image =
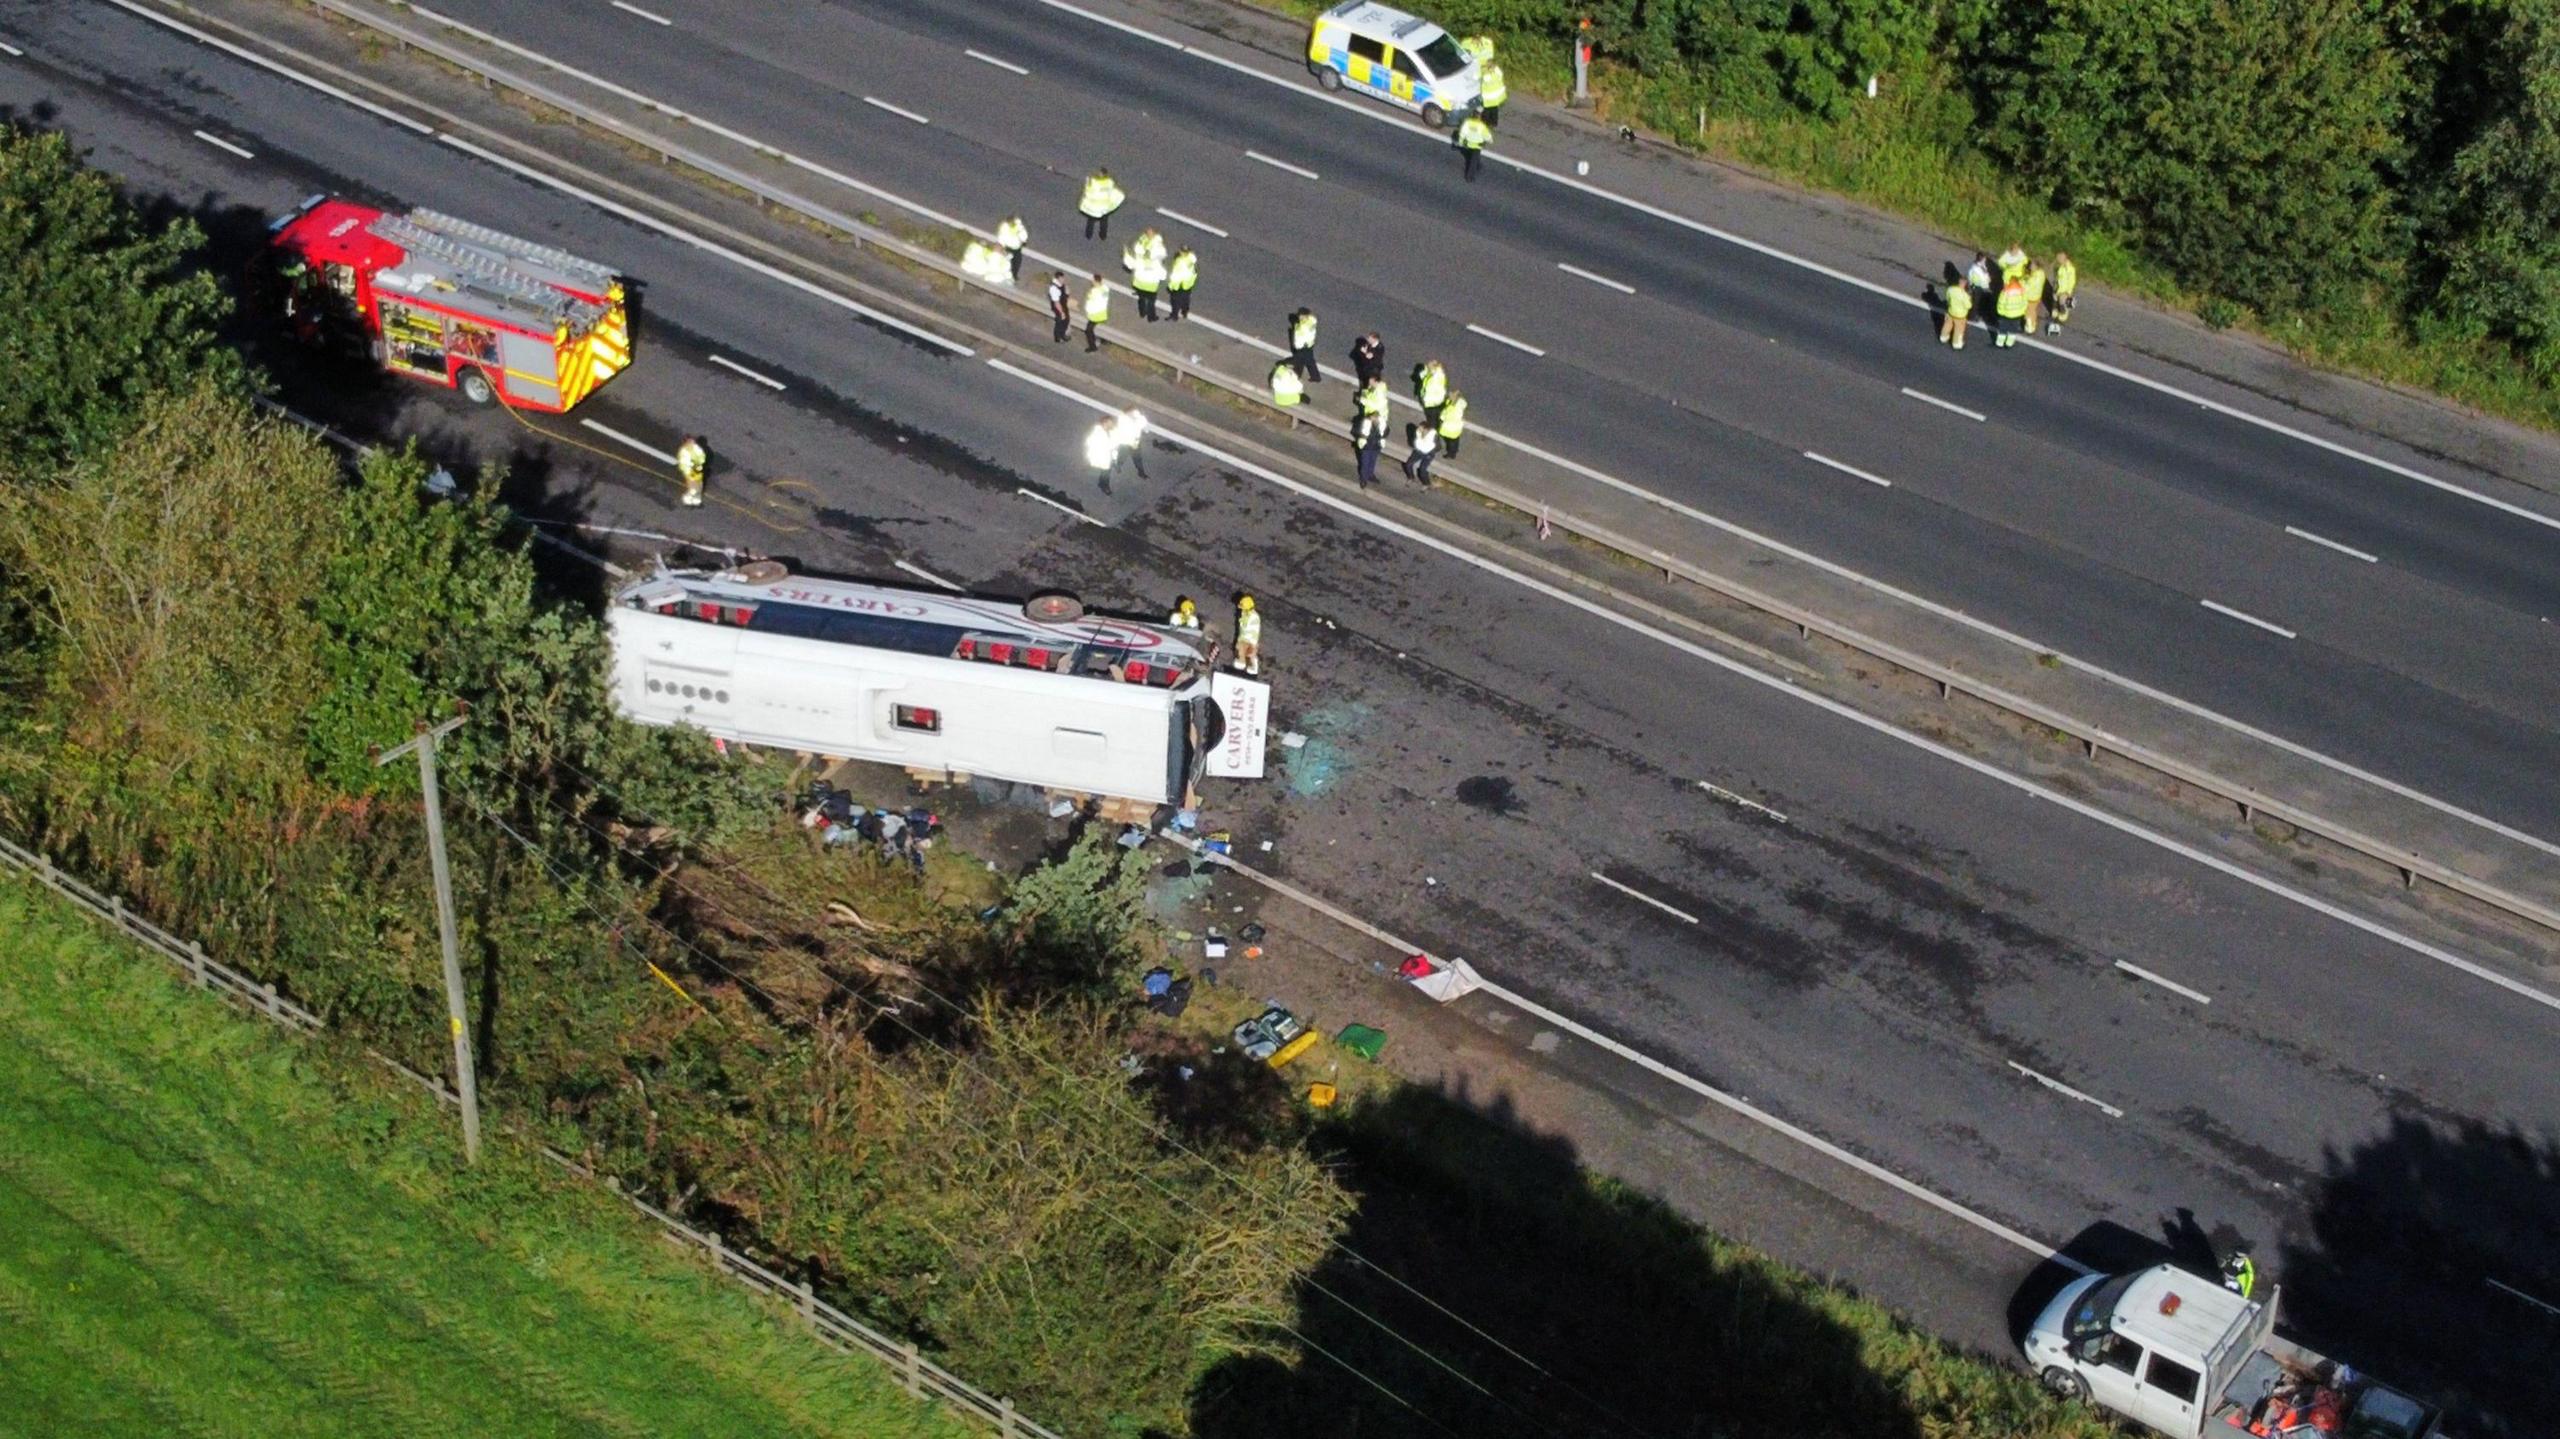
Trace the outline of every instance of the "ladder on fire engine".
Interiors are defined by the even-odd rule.
[[[552,246],[544,245],[436,211],[421,208],[412,210],[407,218],[411,223],[487,249],[549,267],[571,277],[591,282],[588,287],[601,295],[616,277],[614,270]]]
[[[384,216],[371,226],[375,234],[402,247],[413,256],[432,258],[451,267],[461,281],[501,298],[514,300],[540,313],[562,319],[580,309],[569,295],[537,280],[465,240],[439,233],[400,217]]]

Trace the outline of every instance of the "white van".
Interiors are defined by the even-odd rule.
[[[2439,1411],[2276,1334],[2277,1292],[2255,1302],[2188,1271],[2163,1263],[2143,1271],[2082,1277],[2058,1291],[2030,1326],[2022,1344],[2027,1362],[2050,1392],[2101,1406],[2173,1439],[2264,1433],[2296,1427],[2369,1439],[2427,1439],[2438,1434]]]
[[[1478,66],[1443,29],[1430,22],[1371,0],[1347,0],[1315,18],[1311,31],[1307,61],[1321,88],[1333,92],[1348,86],[1418,113],[1426,124],[1441,128],[1473,108],[1479,100]]]

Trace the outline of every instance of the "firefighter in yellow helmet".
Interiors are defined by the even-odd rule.
[[[1194,601],[1188,595],[1178,596],[1176,604],[1167,621],[1169,627],[1197,631],[1203,627]]]
[[[701,436],[689,434],[678,447],[675,458],[683,486],[680,503],[688,507],[700,507],[703,503],[703,489],[709,454]]]
[[[1237,602],[1237,636],[1233,662],[1234,669],[1249,675],[1259,675],[1259,647],[1261,635],[1261,618],[1254,597],[1248,593],[1239,596]]]

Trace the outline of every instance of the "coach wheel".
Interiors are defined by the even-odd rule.
[[[483,371],[473,368],[462,371],[458,381],[458,387],[465,398],[475,405],[487,405],[497,398],[496,389]]]

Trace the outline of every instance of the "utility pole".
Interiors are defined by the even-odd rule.
[[[374,752],[373,759],[378,768],[412,751],[418,755],[454,1057],[456,1085],[459,1097],[467,1162],[476,1164],[480,1141],[475,1069],[468,1026],[467,1004],[459,961],[455,916],[444,836],[436,760],[436,742],[463,723],[468,714],[462,712],[431,728],[422,722],[415,737],[391,750]]]

